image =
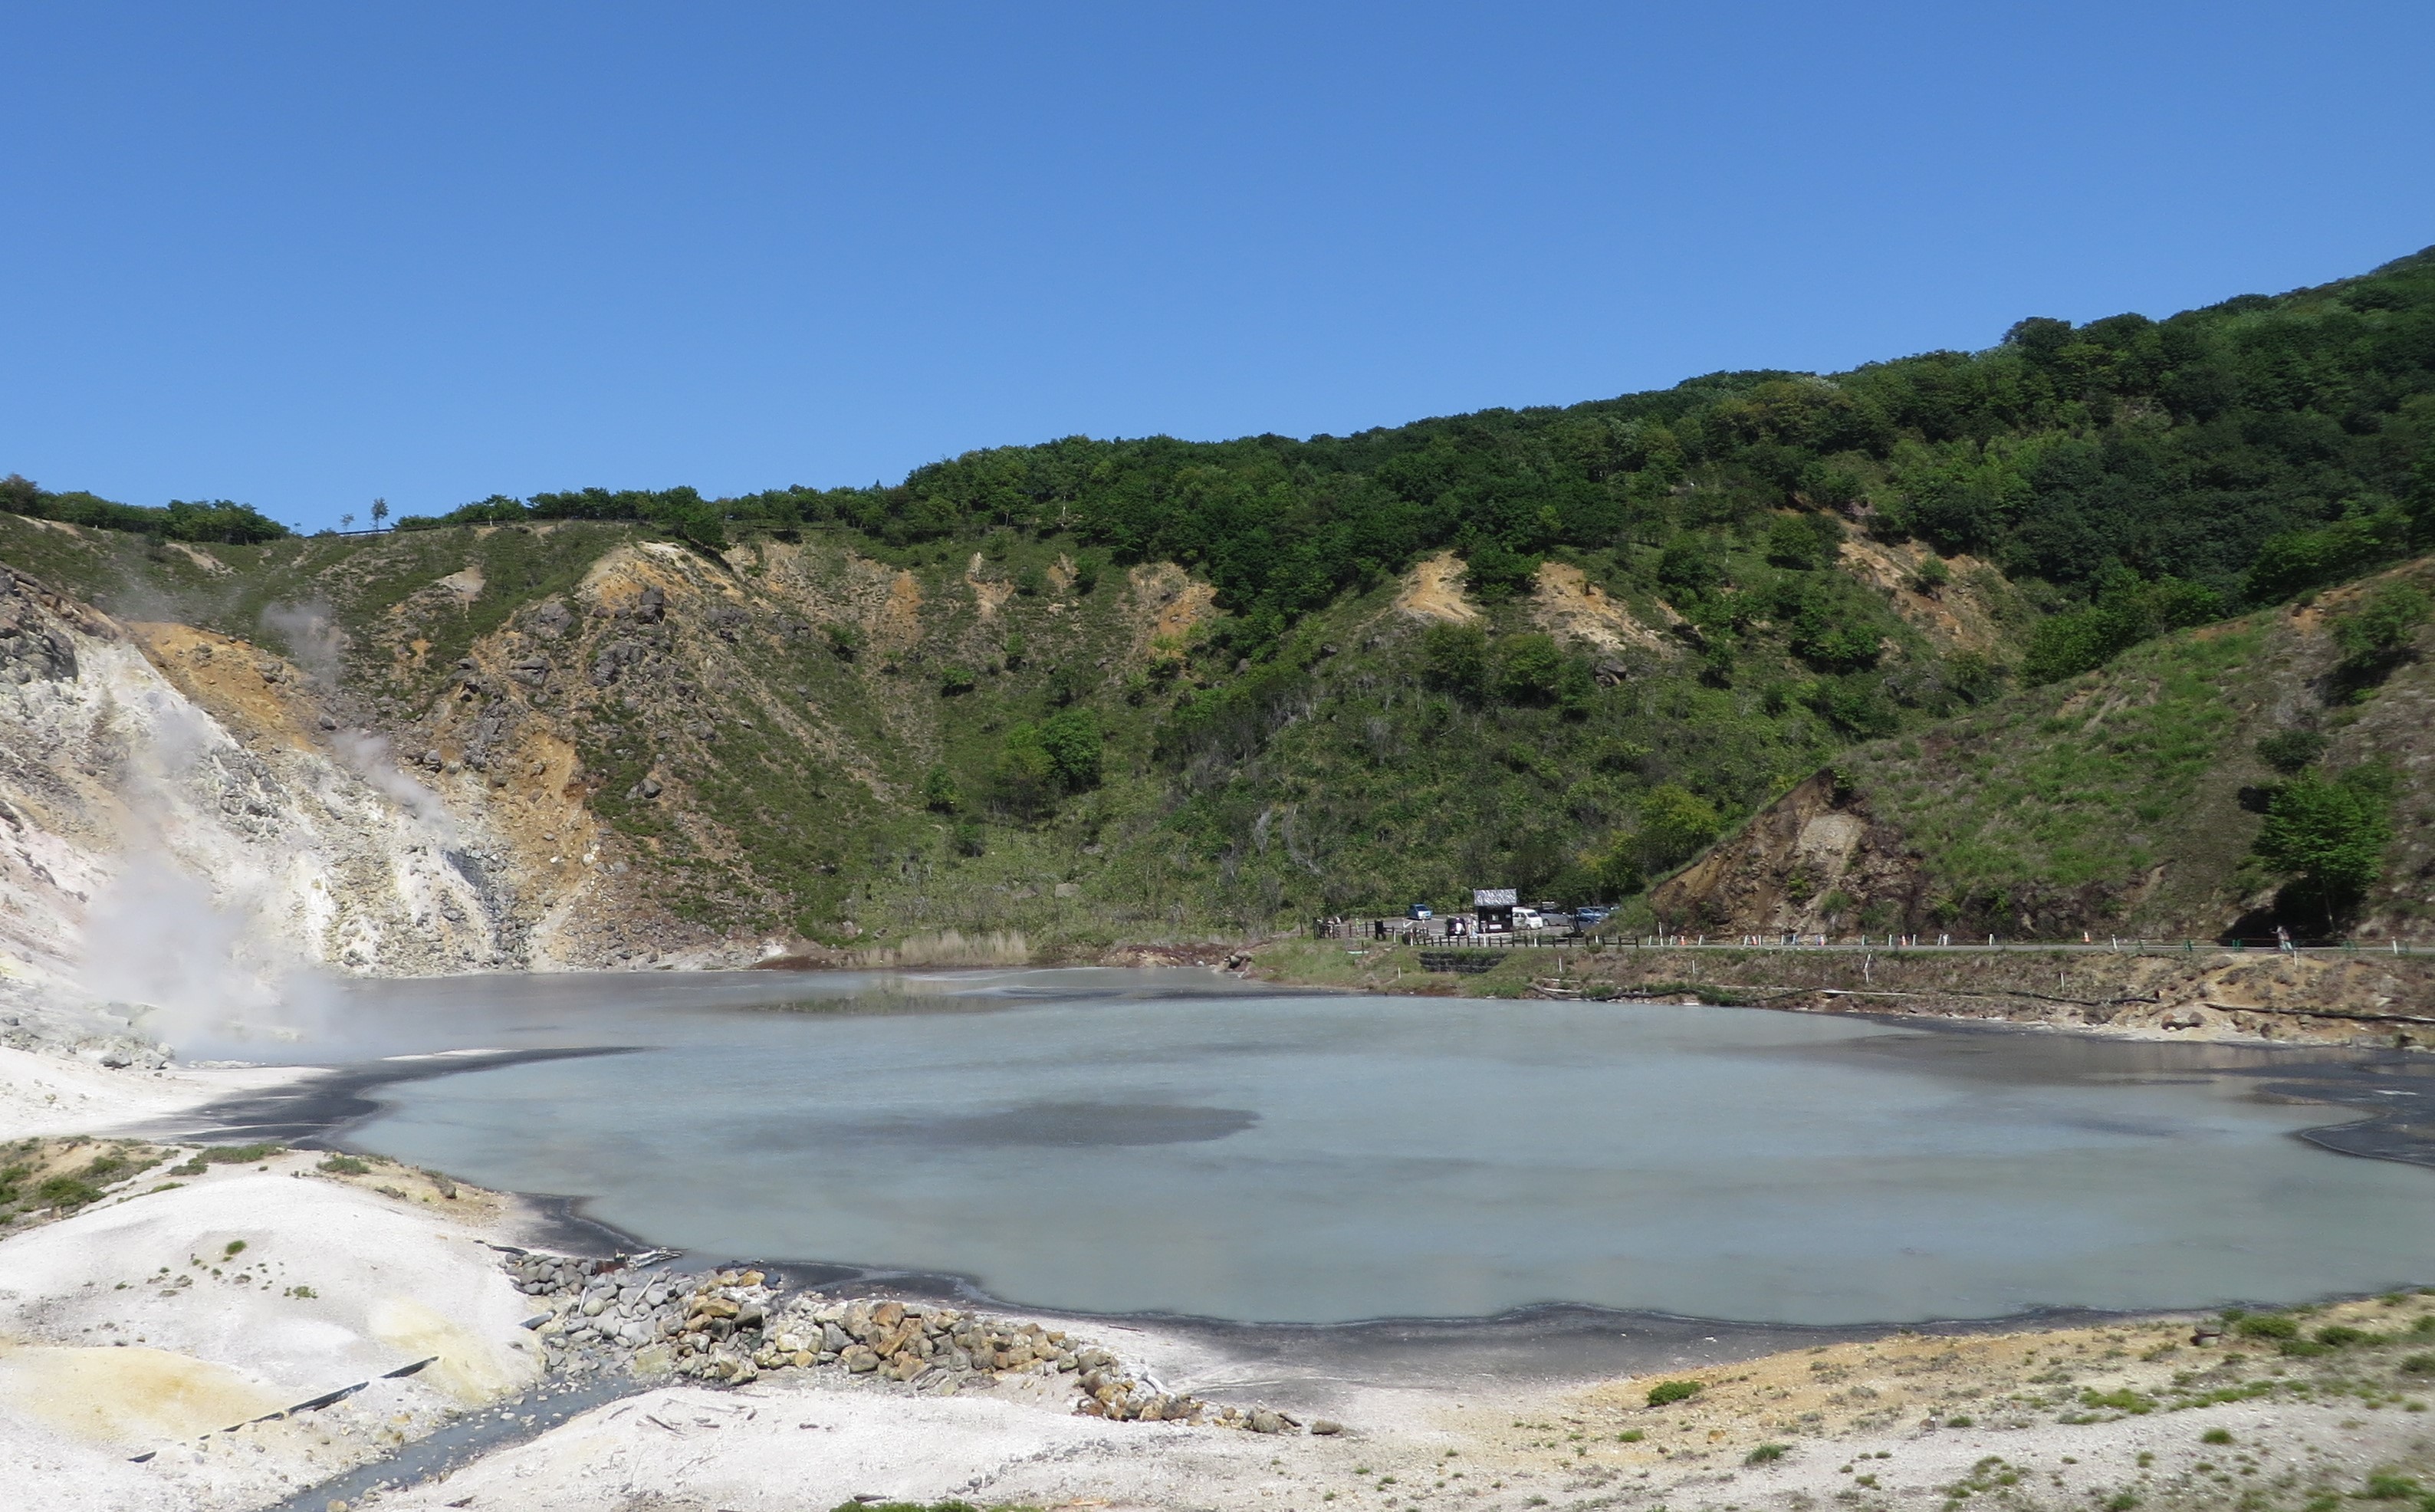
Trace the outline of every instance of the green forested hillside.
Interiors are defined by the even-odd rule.
[[[1062,442],[971,453],[875,490],[784,489],[731,499],[600,489],[482,502],[385,536],[174,545],[208,531],[0,529],[0,554],[123,612],[181,617],[279,644],[267,605],[324,600],[348,634],[347,684],[371,721],[419,739],[445,727],[453,658],[533,644],[529,618],[642,540],[682,542],[687,577],[664,625],[576,625],[584,669],[540,698],[603,777],[591,803],[678,880],[682,910],[704,928],[792,928],[818,938],[957,923],[1085,938],[1268,924],[1325,910],[1391,905],[1493,879],[1541,894],[1629,895],[1857,743],[2013,739],[2012,689],[2072,679],[2156,634],[2260,610],[2424,549],[2435,522],[2435,256],[2425,252],[2355,280],[2154,319],[2025,320],[1986,352],[1925,354],[1831,375],[1743,372],[1562,408],[1487,411],[1344,437]],[[2133,862],[2124,830],[1997,847],[1937,806],[1982,801],[1969,781],[1934,789],[1883,804],[1944,857],[1956,897],[2064,897]],[[690,690],[648,700],[595,670],[613,642]],[[94,501],[21,486],[19,513],[112,525]],[[2192,776],[2128,797],[2139,825],[2170,826]],[[2003,792],[2112,778],[2006,770]],[[429,585],[473,565],[480,591],[449,600]],[[650,772],[680,778],[670,803],[630,796]],[[907,618],[872,597],[893,573]]]
[[[1444,546],[1463,551],[1484,594],[1512,591],[1540,553],[1615,552],[1617,571],[1652,588],[1712,589],[1701,557],[1721,537],[1763,532],[1774,509],[1828,509],[2043,585],[2053,607],[2094,599],[2132,579],[2201,584],[2225,604],[2277,599],[2400,553],[2426,507],[2424,460],[2435,432],[2435,254],[2420,253],[2357,279],[2278,296],[2245,296],[2160,321],[2131,313],[2083,324],[2028,318],[1989,351],[1927,353],[1827,376],[1767,371],[1711,374],[1670,389],[1557,408],[1492,410],[1336,438],[1255,437],[1226,443],[1068,440],[977,452],[918,470],[893,489],[823,491],[797,488],[704,504],[689,492],[616,495],[604,490],[483,501],[446,518],[689,516],[694,527],[834,525],[897,549],[1009,530],[1070,533],[1124,560],[1175,560],[1210,578],[1235,617],[1229,646],[1256,652],[1301,616]]]

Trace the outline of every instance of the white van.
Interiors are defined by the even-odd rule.
[[[1546,919],[1540,912],[1532,908],[1516,906],[1512,913],[1512,927],[1515,931],[1542,930],[1547,927]]]

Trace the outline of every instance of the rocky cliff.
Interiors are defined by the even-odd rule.
[[[339,721],[326,694],[293,662],[244,642],[181,625],[119,621],[19,570],[0,572],[0,961],[22,1018],[43,999],[147,1004],[160,1012],[145,1027],[173,1034],[201,1015],[267,1011],[284,980],[302,966],[404,974],[492,968],[549,958],[553,946],[543,897],[489,815],[457,811],[397,768],[379,738]]]

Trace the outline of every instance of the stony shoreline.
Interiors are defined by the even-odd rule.
[[[678,1376],[718,1385],[745,1385],[770,1372],[823,1369],[942,1396],[1014,1385],[1034,1401],[1063,1401],[1074,1414],[1117,1421],[1181,1422],[1269,1434],[1302,1430],[1302,1418],[1266,1406],[1219,1406],[1162,1387],[1147,1368],[1058,1329],[984,1312],[888,1297],[836,1298],[812,1290],[790,1292],[762,1270],[732,1268],[694,1273],[662,1270],[620,1257],[601,1259],[511,1250],[505,1267],[521,1293],[540,1299],[547,1311],[528,1320],[553,1373],[579,1378],[616,1368],[644,1380]],[[1315,1418],[1308,1431],[1323,1435],[1341,1431],[1332,1419]]]
[[[1989,953],[1892,948],[1877,951],[1746,946],[1643,947],[1607,942],[1490,950],[1425,950],[1381,941],[1272,941],[1251,953],[1252,974],[1275,983],[1413,996],[1522,997],[1761,1006],[1791,1011],[2029,1025],[2101,1036],[2409,1050],[2435,1049],[2435,956],[2389,956],[2369,950],[2343,957],[2131,946],[2116,950],[2021,948]]]

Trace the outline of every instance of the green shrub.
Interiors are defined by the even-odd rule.
[[[1433,688],[1476,701],[1485,697],[1490,687],[1489,648],[1484,632],[1475,625],[1431,625],[1422,637],[1425,682]]]
[[[34,1189],[34,1195],[39,1204],[64,1212],[71,1212],[99,1200],[103,1194],[100,1189],[76,1176],[61,1174],[47,1178]]]
[[[1087,707],[1069,707],[1050,716],[1040,723],[1039,739],[1046,754],[1056,780],[1069,791],[1078,791],[1097,786],[1101,778],[1104,735],[1096,714]]]
[[[1565,658],[1550,635],[1540,634],[1512,636],[1500,646],[1500,692],[1507,701],[1520,704],[1546,704],[1557,697]]]
[[[2214,1428],[2208,1430],[2201,1435],[2201,1442],[2209,1445],[2227,1445],[2234,1442],[2234,1436],[2229,1430],[2221,1428]]]
[[[953,773],[944,766],[933,766],[925,775],[923,790],[924,806],[932,811],[942,813],[954,813],[961,805],[960,791]]]
[[[1701,1393],[1704,1388],[1704,1383],[1697,1381],[1677,1380],[1661,1382],[1649,1389],[1647,1395],[1647,1404],[1651,1407],[1661,1407],[1687,1399]]]
[[[2399,1362],[2398,1368],[2407,1374],[2435,1375],[2435,1354],[2419,1353],[2406,1357]]]
[[[198,1152],[194,1160],[209,1164],[251,1164],[260,1162],[274,1154],[281,1153],[284,1147],[269,1142],[226,1147],[207,1147]]]
[[[2284,1315],[2272,1313],[2244,1314],[2233,1321],[2234,1330],[2244,1337],[2264,1340],[2285,1340],[2298,1337],[2299,1328],[2295,1320]]]
[[[370,1173],[371,1166],[361,1159],[341,1154],[334,1154],[322,1160],[317,1168],[323,1173],[336,1175],[361,1175]]]
[[[992,776],[997,801],[1015,813],[1028,817],[1047,810],[1057,791],[1056,767],[1042,739],[1039,726],[1028,721],[1014,725],[1005,735]]]
[[[2376,1336],[2366,1330],[2343,1325],[2332,1325],[2318,1330],[2314,1337],[2317,1343],[2336,1349],[2374,1341]]]
[[[2035,627],[2022,667],[2022,682],[2034,686],[2094,669],[2134,644],[2171,630],[2205,623],[2220,617],[2224,608],[2219,597],[2205,587],[2167,577],[2147,583],[2126,574],[2106,587],[2088,608],[2054,616]]]
[[[2081,1400],[2084,1406],[2094,1409],[2106,1409],[2135,1416],[2145,1415],[2154,1411],[2156,1403],[2152,1399],[2126,1387],[2101,1393],[2093,1389],[2083,1390]]]
[[[2288,729],[2264,738],[2257,741],[2254,749],[2261,759],[2277,772],[2287,776],[2295,774],[2316,761],[2326,748],[2326,738],[2312,730]]]
[[[2391,656],[2406,649],[2419,628],[2435,615],[2435,602],[2423,591],[2408,583],[2388,583],[2370,596],[2361,605],[2334,622],[2334,637],[2351,660],[2357,662]]]
[[[2389,1472],[2380,1472],[2369,1474],[2359,1496],[2367,1500],[2400,1500],[2419,1497],[2424,1494],[2422,1486],[2415,1479]]]
[[[1638,806],[1638,843],[1644,865],[1650,871],[1661,871],[1687,860],[1721,833],[1725,820],[1713,804],[1679,784],[1666,783],[1648,791]]]
[[[2245,575],[2244,596],[2254,603],[2277,602],[2311,588],[2356,575],[2402,554],[2407,548],[2409,523],[2401,512],[2389,506],[2380,510],[2357,509],[2347,517],[2315,529],[2288,532],[2263,541]]]
[[[1830,516],[1817,513],[1778,516],[1770,525],[1766,551],[1770,564],[1794,570],[1813,570],[1833,563],[1843,535],[1842,527]]]
[[[1491,539],[1473,547],[1467,554],[1467,585],[1484,602],[1497,604],[1528,588],[1539,565],[1540,558],[1512,550]]]
[[[1745,1463],[1753,1465],[1770,1463],[1783,1459],[1789,1451],[1788,1446],[1775,1443],[1764,1443],[1755,1447],[1745,1455]]]

